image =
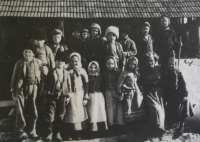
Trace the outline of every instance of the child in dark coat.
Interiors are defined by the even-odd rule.
[[[65,113],[66,106],[69,102],[69,92],[71,92],[71,82],[70,77],[68,73],[65,69],[64,67],[65,65],[65,56],[64,52],[58,52],[55,59],[55,63],[56,67],[48,73],[46,85],[46,102],[45,119],[48,124],[48,129],[47,133],[46,140],[52,140],[52,135],[54,140],[62,140],[60,133],[61,126],[61,122]]]
[[[154,52],[155,52],[159,55],[160,59],[160,63],[162,67],[166,68],[167,63],[169,58],[170,58],[170,54],[172,50],[174,50],[176,54],[177,55],[178,55],[179,47],[182,46],[182,42],[178,42],[177,40],[176,33],[173,29],[170,28],[171,21],[170,23],[170,18],[163,16],[161,19],[161,29],[159,29],[155,36],[155,45]]]
[[[105,60],[103,57],[105,56],[102,56],[102,52],[103,40],[104,39],[100,38],[101,34],[101,28],[99,24],[95,23],[93,23],[90,28],[90,39],[87,43],[85,47],[84,52],[83,58],[84,62],[88,67],[88,64],[92,61],[97,61],[99,63],[100,67],[101,68],[104,63],[104,59]]]
[[[174,53],[172,53],[173,55],[168,61],[168,68],[165,73],[164,83],[165,93],[166,94],[165,97],[167,104],[166,108],[166,112],[167,118],[168,128],[171,128],[172,125],[178,122],[180,122],[179,132],[183,133],[184,129],[184,126],[186,118],[188,118],[194,116],[194,113],[190,103],[188,99],[188,92],[187,88],[186,83],[182,74],[180,70],[176,68],[177,62],[175,57],[174,57]]]

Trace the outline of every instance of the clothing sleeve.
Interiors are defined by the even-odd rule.
[[[50,69],[56,68],[55,67],[55,63],[53,54],[51,49],[49,47],[49,57],[50,65]]]
[[[119,42],[118,46],[119,44],[119,49],[118,54],[120,54],[119,57],[121,56],[121,61],[120,61],[123,67],[124,65],[125,67],[126,59],[126,58],[123,53],[123,49],[121,44]]]
[[[137,50],[136,45],[134,41],[131,41],[130,45],[131,44],[129,51],[130,50],[128,53],[127,51],[127,55],[126,56],[130,57],[131,56],[135,56],[137,54]]]
[[[87,99],[85,100],[89,99],[88,92],[88,87],[89,81],[88,76],[85,70],[85,69],[82,68],[81,70],[82,80],[83,78],[84,90],[84,99]]]
[[[15,91],[16,87],[14,86],[16,86],[16,82],[19,70],[19,67],[20,63],[19,62],[21,61],[19,61],[15,64],[14,68],[11,81],[11,88],[10,86],[11,91],[10,89],[11,92]]]
[[[128,72],[124,71],[120,74],[117,84],[117,90],[120,94],[121,92],[121,88],[126,78],[127,73]]]
[[[178,77],[178,83],[180,90],[179,88],[181,95],[181,96],[186,97],[188,96],[188,92],[185,80],[181,72],[179,70]]]

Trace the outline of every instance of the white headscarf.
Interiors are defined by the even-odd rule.
[[[100,68],[98,62],[94,61],[91,61],[88,66],[88,71],[89,75],[94,76],[98,76],[100,73]],[[97,66],[97,70],[95,74],[92,74],[90,71],[90,67],[93,63],[94,64]]]

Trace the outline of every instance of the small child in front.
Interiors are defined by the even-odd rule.
[[[46,121],[48,126],[46,127],[48,128],[46,137],[45,139],[49,141],[53,140],[52,139],[61,141],[62,139],[61,135],[60,134],[61,126],[61,122],[65,113],[66,109],[66,106],[69,102],[69,94],[71,91],[71,82],[70,77],[68,73],[65,69],[64,67],[65,65],[65,56],[64,52],[59,52],[56,54],[55,61],[55,65],[56,67],[48,73],[47,80],[45,84],[46,86],[46,97],[45,95],[46,101],[45,118]]]
[[[38,117],[38,113],[36,105],[36,98],[38,95],[39,89],[43,83],[44,72],[43,72],[41,60],[34,58],[34,56],[35,56],[33,47],[31,45],[27,45],[24,49],[23,53],[24,59],[18,61],[15,65],[12,77],[11,85],[12,99],[16,101],[17,105],[16,120],[16,126],[17,138],[22,139],[30,138],[39,139],[39,137],[36,132],[36,122]],[[27,116],[29,119],[29,121],[25,120]],[[24,111],[27,110],[29,111]],[[25,131],[26,128],[26,133]]]

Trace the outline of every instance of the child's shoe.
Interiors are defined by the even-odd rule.
[[[28,138],[29,137],[27,133],[23,132],[19,132],[18,136],[17,136],[20,140],[24,140]]]
[[[49,133],[46,137],[45,140],[47,141],[51,141],[52,139],[53,133]]]
[[[60,132],[56,132],[55,134],[54,132],[54,136],[53,139],[58,141],[62,141],[62,136],[61,138]]]

